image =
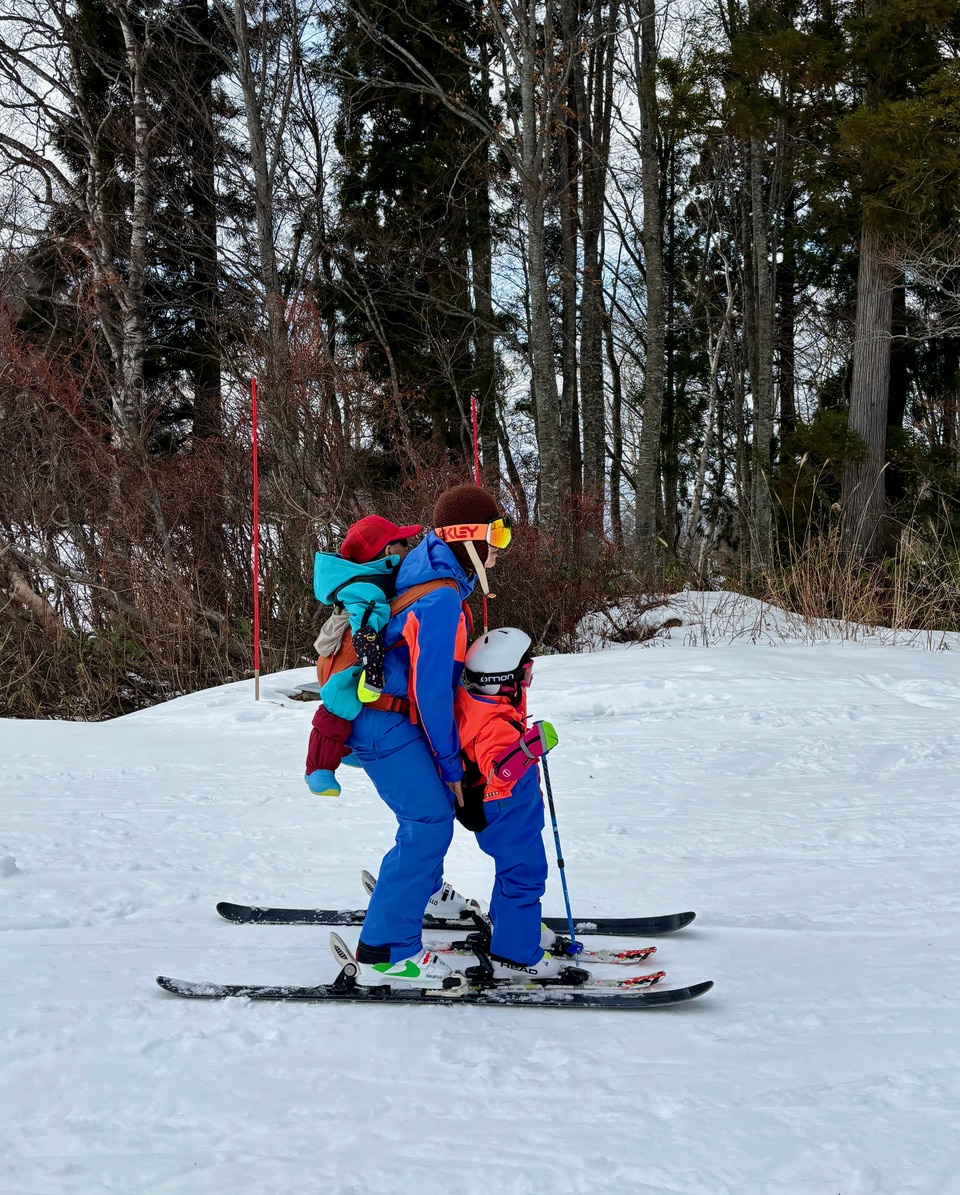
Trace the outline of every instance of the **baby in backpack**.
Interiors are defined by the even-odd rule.
[[[358,521],[348,530],[339,555],[316,553],[313,586],[317,600],[335,608],[321,629],[315,645],[318,655],[318,677],[321,683],[321,705],[313,719],[305,772],[306,783],[314,794],[336,796],[342,791],[333,773],[350,750],[345,746],[353,721],[365,703],[376,701],[382,691],[384,651],[382,633],[390,617],[390,603],[395,593],[397,569],[409,549],[408,540],[422,531],[420,525],[401,526],[374,514]],[[349,666],[332,672],[334,660],[349,633],[357,659]]]

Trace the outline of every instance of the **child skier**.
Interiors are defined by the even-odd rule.
[[[409,549],[408,540],[423,529],[418,525],[398,526],[389,520],[373,514],[350,526],[339,555],[316,553],[313,585],[318,601],[335,606],[317,638],[318,674],[322,682],[321,705],[313,719],[304,779],[313,793],[335,797],[342,791],[333,772],[350,750],[345,744],[354,720],[364,705],[381,699],[383,684],[383,630],[390,618],[390,602],[396,590],[396,572]],[[331,662],[349,629],[358,662],[329,676]]]
[[[461,683],[455,698],[455,712],[464,764],[463,805],[456,812],[461,823],[477,834],[478,846],[495,860],[496,874],[489,912],[492,923],[491,957],[496,978],[552,979],[571,964],[570,957],[552,957],[547,951],[560,943],[552,931],[541,929],[541,904],[548,868],[541,835],[544,825],[543,801],[539,789],[537,760],[558,742],[553,726],[544,721],[527,730],[526,691],[532,679],[531,637],[516,628],[500,628],[480,637],[467,651]]]

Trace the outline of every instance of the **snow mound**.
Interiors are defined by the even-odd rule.
[[[787,643],[854,643],[909,647],[927,650],[947,650],[960,648],[960,634],[948,631],[901,630],[826,619],[808,620],[797,614],[736,592],[685,590],[667,597],[642,599],[633,607],[618,607],[605,614],[591,614],[578,627],[578,639],[589,652],[605,648],[612,642],[637,641],[656,646],[668,641],[686,646],[716,646],[741,642],[771,646]]]

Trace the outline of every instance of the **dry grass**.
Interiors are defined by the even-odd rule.
[[[810,537],[801,547],[790,552],[778,567],[752,580],[746,590],[811,624],[826,619],[838,624],[835,633],[848,636],[861,627],[885,627],[898,631],[960,631],[960,562],[954,545],[934,527],[913,524],[902,528],[891,555],[879,563],[866,565],[844,552],[838,527],[819,537]]]

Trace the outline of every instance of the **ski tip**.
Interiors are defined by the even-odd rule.
[[[685,928],[695,920],[697,915],[693,910],[684,912],[665,917],[662,919],[665,926],[669,925],[670,932]]]
[[[686,912],[670,915],[659,919],[662,923],[659,928],[661,933],[671,933],[685,928],[691,924],[696,918],[697,914],[693,911],[686,911]]]
[[[241,923],[249,922],[255,919],[253,909],[249,906],[240,905],[229,902],[221,901],[216,906],[217,913],[222,917],[230,921]]]
[[[714,987],[714,981],[704,981],[681,988],[671,989],[660,989],[656,987],[645,988],[635,993],[635,999],[644,1006],[652,1008],[677,1006],[691,1001],[709,992]]]
[[[708,980],[688,986],[684,991],[686,1001],[695,999],[709,992],[714,986],[714,981]]]

